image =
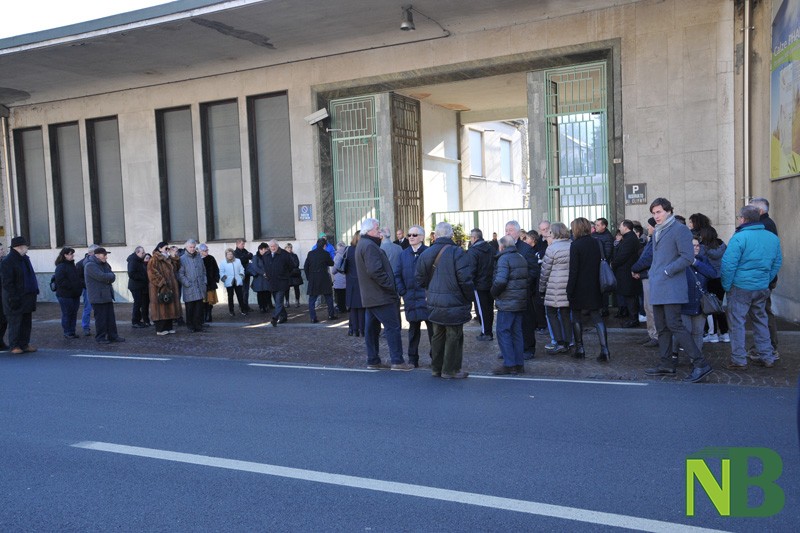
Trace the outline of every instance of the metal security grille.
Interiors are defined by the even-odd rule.
[[[395,202],[395,228],[406,230],[412,225],[423,224],[422,170],[421,161],[420,105],[418,101],[393,94],[391,101],[392,135],[392,153],[393,175]]]
[[[335,214],[337,239],[348,243],[365,218],[380,218],[379,205],[380,195],[377,164],[377,134],[374,97],[368,96],[331,101],[332,130],[331,134],[333,169]]]
[[[607,218],[612,211],[608,173],[606,67],[605,63],[595,63],[545,71],[547,112],[547,184],[549,217],[568,224],[576,218],[581,216],[593,221],[601,216]]]

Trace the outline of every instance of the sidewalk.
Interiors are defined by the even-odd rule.
[[[256,311],[247,317],[230,317],[226,305],[215,305],[214,322],[207,332],[192,335],[184,328],[176,327],[177,335],[156,336],[154,328],[136,329],[130,327],[131,304],[115,305],[119,332],[127,341],[119,344],[97,345],[92,337],[69,340],[63,338],[60,323],[60,309],[56,303],[39,303],[33,317],[32,344],[41,349],[58,349],[78,353],[112,353],[205,356],[287,363],[361,368],[366,365],[364,339],[347,336],[347,316],[332,322],[322,319],[328,315],[325,309],[317,313],[321,323],[310,324],[307,305],[289,308],[289,321],[274,328],[270,324],[270,315]],[[587,356],[586,360],[575,360],[567,354],[546,355],[543,347],[550,339],[537,335],[537,358],[526,362],[526,377],[603,380],[678,381],[690,370],[688,359],[682,359],[677,377],[652,377],[644,375],[644,369],[657,363],[657,349],[640,347],[647,335],[644,327],[632,330],[619,328],[619,320],[608,319],[611,362],[604,365],[595,361],[598,349],[594,328],[586,328],[584,335]],[[716,370],[706,382],[752,386],[795,387],[800,373],[800,329],[796,324],[779,323],[781,360],[771,370],[751,365],[746,372],[732,372],[724,367],[730,353],[730,344],[705,344],[704,353]],[[473,373],[487,373],[499,363],[497,342],[480,342],[474,339],[480,332],[477,321],[465,325],[464,370]],[[422,366],[429,366],[427,337],[424,333],[420,348]],[[380,355],[388,362],[388,348],[382,339]],[[13,356],[6,353],[0,357],[35,357],[36,354]],[[403,346],[407,349],[407,330],[403,330]],[[80,333],[80,314],[77,327]]]

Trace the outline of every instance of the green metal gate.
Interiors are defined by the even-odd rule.
[[[370,96],[330,101],[332,119],[331,134],[333,169],[335,216],[337,239],[349,243],[354,233],[360,229],[361,222],[366,218],[380,219],[380,212],[379,208],[380,196],[377,161],[377,132],[375,112],[375,98]]]
[[[600,217],[608,218],[612,210],[608,168],[607,121],[607,87],[605,63],[593,63],[545,71],[546,88],[547,152],[547,178],[548,208],[550,219],[568,224],[579,216],[593,221]]]

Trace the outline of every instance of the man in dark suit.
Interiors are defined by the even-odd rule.
[[[29,258],[27,254],[29,243],[24,237],[19,236],[13,238],[11,242],[11,249],[0,264],[0,276],[2,280],[2,306],[7,319],[9,345],[13,354],[34,352],[38,350],[30,344],[30,340],[32,325],[32,314],[36,309],[36,301],[39,290],[36,276]]]
[[[410,246],[410,243],[403,230],[400,229],[396,231],[396,235],[397,239],[392,243],[399,245],[404,250]]]
[[[639,296],[641,292],[641,280],[632,277],[632,267],[638,259],[641,244],[636,234],[633,230],[633,222],[627,219],[622,221],[619,228],[622,235],[622,239],[610,264],[615,274],[617,282],[617,293],[624,297],[626,306],[629,312],[629,320],[623,323],[624,328],[633,328],[639,326]]]

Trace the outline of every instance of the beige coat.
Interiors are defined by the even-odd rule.
[[[569,307],[569,301],[567,295],[567,286],[569,278],[570,243],[569,239],[556,239],[547,247],[542,265],[539,283],[539,291],[545,293],[544,305],[551,307]]]

